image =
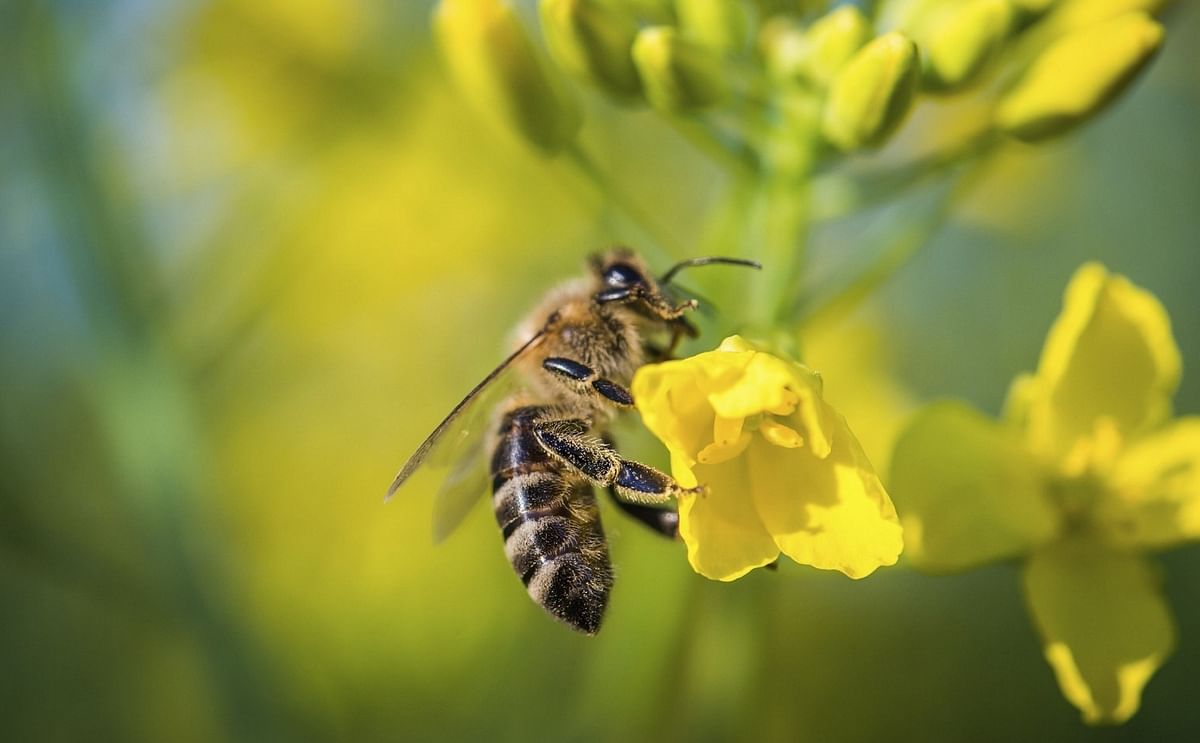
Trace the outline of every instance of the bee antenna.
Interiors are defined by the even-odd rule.
[[[761,270],[762,266],[759,262],[752,260],[739,258],[715,256],[707,256],[688,259],[681,261],[670,268],[659,280],[659,284],[668,284],[677,273],[686,268],[715,264],[735,265],[748,267]]]

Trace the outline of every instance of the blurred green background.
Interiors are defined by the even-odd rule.
[[[1181,639],[1177,651],[1147,688],[1140,713],[1122,729],[1087,729],[1060,695],[1023,608],[1014,566],[1000,565],[959,577],[927,578],[898,566],[859,583],[791,565],[726,585],[693,575],[678,544],[663,543],[603,505],[618,580],[603,633],[588,639],[557,625],[528,600],[504,559],[493,518],[481,507],[443,546],[429,541],[431,480],[385,508],[381,496],[399,464],[448,408],[500,358],[506,331],[555,280],[576,274],[585,253],[619,240],[645,239],[560,164],[545,162],[476,120],[448,84],[428,34],[429,1],[7,2],[0,10],[0,740],[837,740],[1185,740],[1200,727],[1194,684],[1200,669],[1200,548],[1179,549],[1163,559]],[[1083,260],[1098,259],[1159,295],[1173,319],[1186,370],[1176,409],[1200,414],[1200,17],[1194,2],[1171,14],[1165,51],[1128,97],[1079,135],[1051,146],[1011,148],[919,257],[863,309],[806,341],[806,354],[882,468],[897,424],[919,400],[955,395],[995,414],[1013,375],[1032,368],[1068,277]],[[702,215],[721,194],[713,169],[651,115],[593,105],[584,134],[618,181],[688,245],[699,243]],[[813,281],[835,272],[859,244],[904,215],[885,208],[819,231],[813,250]]]

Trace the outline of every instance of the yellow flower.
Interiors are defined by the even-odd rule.
[[[1165,310],[1155,297],[1095,263],[1079,269],[1065,292],[1064,310],[1050,331],[1036,373],[1019,377],[1012,389],[1004,422],[995,422],[959,403],[938,403],[921,412],[900,437],[893,458],[891,486],[902,509],[907,555],[917,567],[933,571],[963,570],[989,560],[1025,556],[1023,580],[1026,599],[1063,693],[1091,724],[1124,722],[1136,712],[1144,685],[1173,649],[1175,632],[1156,569],[1143,553],[1200,537],[1200,418],[1171,419],[1171,399],[1179,381],[1181,363]]]
[[[903,545],[896,512],[877,475],[844,419],[823,400],[821,378],[810,369],[757,350],[738,336],[727,338],[717,350],[681,360],[643,367],[634,378],[632,391],[645,424],[669,449],[674,476],[686,487],[705,486],[705,492],[679,497],[680,529],[692,568],[708,578],[729,581],[776,560],[781,552],[799,563],[840,571],[853,578],[866,577],[878,567],[895,564]]]

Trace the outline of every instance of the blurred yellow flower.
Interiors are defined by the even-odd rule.
[[[903,545],[897,514],[879,479],[845,420],[823,399],[821,377],[807,367],[761,352],[736,335],[715,350],[686,359],[642,367],[633,380],[633,395],[646,426],[669,448],[673,475],[686,487],[706,486],[705,492],[680,496],[680,529],[692,568],[708,578],[729,581],[776,560],[781,552],[799,563],[840,571],[853,578],[866,577],[878,567],[895,564]]]
[[[891,486],[902,508],[907,554],[917,567],[933,571],[965,570],[986,561],[1025,555],[1024,586],[1027,602],[1062,691],[1090,723],[1120,723],[1137,711],[1143,686],[1174,648],[1175,631],[1154,565],[1140,553],[1200,537],[1200,418],[1171,419],[1171,399],[1179,381],[1181,362],[1165,310],[1155,297],[1097,264],[1087,264],[1076,273],[1066,291],[1063,312],[1050,330],[1036,374],[1019,376],[1010,395],[1005,422],[994,422],[960,403],[938,403],[921,412],[900,437],[893,458]]]

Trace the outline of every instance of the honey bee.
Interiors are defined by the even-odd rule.
[[[505,554],[532,599],[554,617],[581,632],[595,635],[602,621],[614,579],[593,486],[605,487],[621,510],[666,537],[675,538],[679,524],[676,510],[657,507],[688,491],[668,475],[652,467],[621,457],[605,431],[616,415],[635,404],[628,385],[640,364],[670,358],[682,338],[698,336],[697,327],[684,316],[699,305],[695,298],[677,301],[667,292],[671,280],[682,269],[709,264],[732,264],[759,268],[754,261],[721,257],[694,258],[678,263],[656,281],[641,258],[626,248],[590,256],[587,276],[554,288],[517,329],[517,348],[468,394],[410,456],[388,489],[389,500],[423,464],[449,469],[434,504],[434,539],[439,541],[451,532],[490,483],[494,513],[503,536]]]

